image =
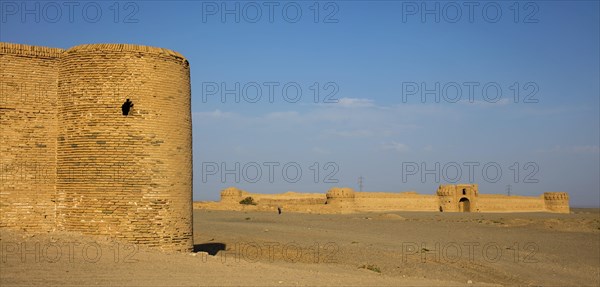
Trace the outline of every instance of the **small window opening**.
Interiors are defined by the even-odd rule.
[[[130,101],[130,99],[126,99],[122,106],[122,112],[124,116],[128,116],[128,115],[130,111],[133,107],[134,106],[133,102]]]

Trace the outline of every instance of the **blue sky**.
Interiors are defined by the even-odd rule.
[[[1,1],[0,6],[0,41],[66,48],[85,43],[128,43],[165,47],[182,53],[191,63],[194,149],[194,200],[217,200],[220,189],[234,185],[252,192],[324,192],[332,186],[349,186],[358,190],[358,177],[363,176],[363,191],[416,191],[431,195],[441,183],[479,183],[481,193],[505,193],[509,184],[513,195],[538,195],[546,191],[568,191],[573,206],[598,206],[600,201],[600,102],[600,36],[599,2],[593,1],[487,2],[475,1],[471,8],[463,2],[355,1],[294,2],[134,1],[57,2],[35,1]],[[223,88],[233,90],[239,82],[239,90],[223,94]],[[302,97],[295,101],[298,87]],[[234,11],[223,15],[223,8]],[[319,91],[317,104],[313,95]],[[271,103],[268,92],[274,91]]]

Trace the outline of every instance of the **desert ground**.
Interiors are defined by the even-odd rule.
[[[517,286],[600,286],[600,214],[598,209],[573,209],[572,214],[532,213],[507,213],[503,214],[408,212],[321,215],[317,214],[250,212],[194,210],[194,231],[195,253],[165,252],[131,245],[110,239],[58,232],[32,236],[18,231],[0,229],[0,286],[53,285],[89,286],[308,286]]]

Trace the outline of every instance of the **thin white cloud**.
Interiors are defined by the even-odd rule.
[[[192,114],[192,118],[193,120],[206,119],[217,119],[230,118],[235,116],[235,114],[230,112],[223,112],[218,109],[213,110],[215,111],[205,112],[193,112]]]
[[[264,118],[270,120],[297,120],[300,116],[300,114],[296,111],[285,111],[283,112],[272,112],[265,115]]]
[[[458,102],[458,103],[466,105],[470,105],[478,107],[497,107],[509,105],[511,102],[511,100],[507,98],[502,98],[495,102],[491,102],[483,100],[476,100],[472,101],[468,99],[463,99],[459,101]]]
[[[382,144],[382,146],[381,146],[383,150],[390,150],[398,152],[406,152],[410,150],[409,146],[405,144],[393,141],[391,142],[387,142]]]
[[[374,107],[375,105],[371,99],[361,98],[340,98],[336,106],[340,106],[346,108],[357,108]]]

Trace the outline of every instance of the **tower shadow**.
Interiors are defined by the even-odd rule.
[[[193,248],[193,252],[206,252],[210,255],[215,256],[219,251],[227,249],[226,248],[226,244],[222,243],[205,243],[201,244],[195,244]]]

